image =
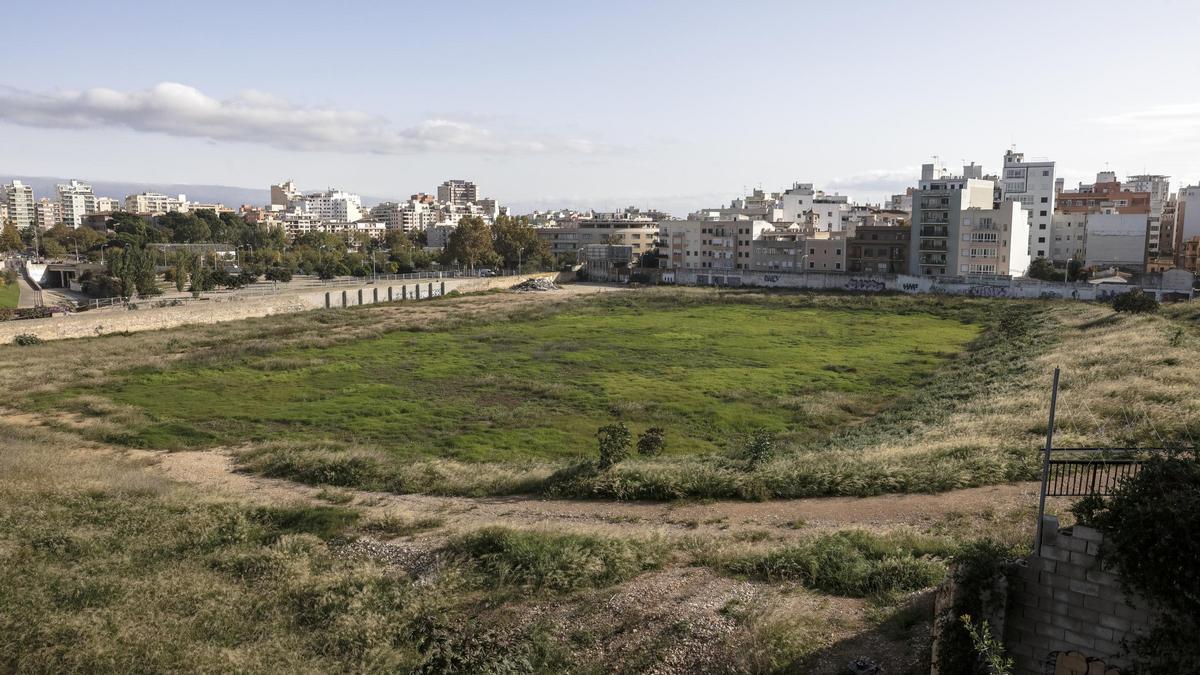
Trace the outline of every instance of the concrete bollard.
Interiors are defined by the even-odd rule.
[[[392,302],[393,300],[393,290],[391,286],[390,285],[387,289],[387,298],[388,302]]]
[[[347,291],[343,290],[341,293],[341,300],[342,308],[348,307],[347,306]]]
[[[362,290],[361,288],[357,290],[357,304],[361,306],[363,303],[363,288]]]
[[[418,284],[414,285],[414,299],[419,300],[420,298],[420,286],[421,285]]]
[[[407,300],[407,286],[405,285],[401,287],[401,300]]]
[[[377,287],[372,289],[373,291],[373,303],[378,303],[379,301],[378,292],[378,288]]]
[[[441,280],[440,285],[440,295],[445,295],[445,282]]]
[[[325,295],[325,308],[328,308],[327,309],[331,307],[331,296],[330,292],[326,292]]]
[[[428,297],[433,297],[433,286],[432,282],[428,282]]]

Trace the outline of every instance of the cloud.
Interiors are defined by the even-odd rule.
[[[1140,141],[1163,145],[1200,142],[1200,102],[1191,102],[1156,106],[1140,110],[1119,113],[1092,118],[1090,122],[1101,125],[1119,129],[1136,136]]]
[[[856,191],[875,193],[887,193],[892,194],[903,193],[907,187],[915,187],[920,176],[920,167],[904,167],[897,169],[877,169],[847,177],[832,179],[821,188],[828,190],[835,190],[843,192]]]
[[[121,128],[180,137],[262,144],[287,150],[405,154],[433,151],[448,151],[503,154],[595,154],[609,148],[590,140],[570,138],[503,138],[471,122],[439,117],[408,127],[399,127],[386,118],[357,111],[299,106],[265,92],[250,90],[228,100],[217,100],[186,84],[163,82],[146,90],[125,92],[104,88],[48,93],[40,93],[0,86],[0,120],[28,127],[67,129]]]

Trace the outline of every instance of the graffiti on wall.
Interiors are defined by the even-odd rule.
[[[780,275],[776,274],[764,274],[763,277],[764,282],[771,283],[776,283],[780,280]]]
[[[981,285],[977,285],[969,287],[968,295],[972,297],[995,298],[1003,298],[1008,296],[1008,288],[1003,286]]]
[[[850,291],[867,292],[882,292],[886,288],[884,282],[873,279],[851,278],[846,285],[846,289]]]
[[[906,292],[910,292],[914,293],[920,291],[920,285],[917,283],[906,283],[902,285],[902,290]]]

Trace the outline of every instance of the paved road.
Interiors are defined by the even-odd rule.
[[[18,308],[31,308],[39,305],[39,293],[31,287],[23,275],[19,275],[18,278],[20,293],[18,301]]]

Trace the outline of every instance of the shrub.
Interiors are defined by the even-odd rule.
[[[647,428],[639,437],[637,443],[637,451],[639,455],[646,456],[656,456],[662,453],[665,448],[665,430],[661,427],[656,426]]]
[[[1114,310],[1118,312],[1135,313],[1149,313],[1156,312],[1159,308],[1159,303],[1153,295],[1145,293],[1140,290],[1135,290],[1129,292],[1120,294],[1114,297],[1112,301],[1112,306]]]
[[[775,438],[773,433],[765,429],[759,429],[752,433],[747,442],[744,451],[745,456],[752,468],[757,468],[767,461],[775,452]]]
[[[265,278],[270,281],[289,282],[292,280],[292,271],[287,268],[278,266],[274,266],[267,269],[265,273]]]
[[[1128,590],[1143,597],[1159,610],[1159,617],[1149,634],[1134,643],[1142,664],[1149,672],[1200,672],[1200,646],[1194,638],[1200,631],[1200,576],[1194,573],[1196,561],[1200,559],[1200,538],[1191,535],[1200,529],[1200,459],[1176,456],[1152,458],[1132,477],[1123,480],[1106,504],[1093,502],[1080,510],[1106,536],[1100,552],[1106,565],[1115,570]]]
[[[598,440],[600,460],[599,461],[601,468],[608,468],[629,457],[632,434],[624,423],[619,422],[600,427],[596,435]]]
[[[449,551],[470,559],[483,575],[486,584],[493,587],[510,586],[544,588],[560,592],[587,587],[602,587],[628,579],[646,570],[660,567],[666,554],[666,548],[655,541],[631,541],[590,535],[521,531],[500,527],[489,527],[451,539]]]
[[[45,341],[35,334],[19,334],[14,337],[13,343],[19,346],[29,346],[41,344]]]

